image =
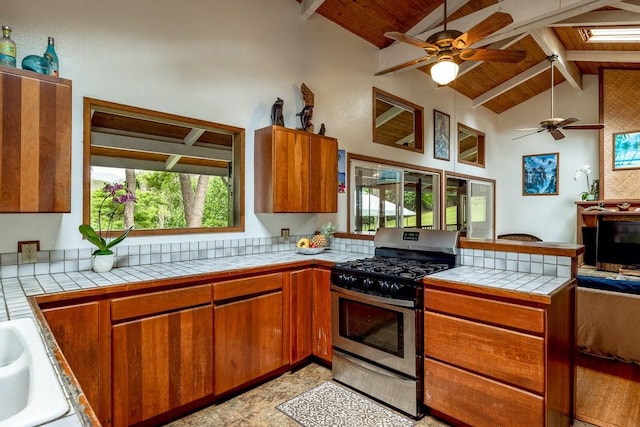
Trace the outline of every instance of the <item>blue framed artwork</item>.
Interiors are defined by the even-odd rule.
[[[339,148],[338,153],[338,193],[345,193],[346,189],[346,160],[345,162],[346,153],[344,149],[340,150]]]
[[[613,170],[628,169],[635,169],[640,168],[640,131],[632,131],[634,132],[616,133],[613,134]]]
[[[559,157],[559,153],[545,153],[547,154],[525,155],[523,157],[522,171],[523,177],[523,196],[536,195],[558,195]]]

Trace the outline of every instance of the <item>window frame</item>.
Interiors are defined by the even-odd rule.
[[[232,135],[232,151],[231,173],[233,184],[231,188],[234,224],[226,227],[208,227],[132,230],[128,236],[142,236],[188,234],[242,232],[245,228],[244,175],[245,149],[245,130],[241,128],[182,116],[85,97],[83,101],[83,134],[84,138],[83,147],[83,223],[90,224],[91,218],[91,161],[92,115],[94,111],[113,111],[134,117],[152,118],[167,123],[208,129]],[[110,237],[119,234],[122,230],[115,230],[105,234]],[[156,155],[156,153],[150,153],[149,157]]]
[[[471,206],[472,199],[471,188],[472,184],[490,185],[492,190],[492,199],[490,207],[491,219],[491,236],[486,236],[483,238],[491,239],[495,239],[496,221],[496,181],[492,179],[456,173],[447,170],[444,175],[443,188],[444,193],[442,207],[443,229],[447,229],[446,219],[448,179],[463,180],[467,182],[467,191],[464,196],[465,202],[461,208],[463,212],[457,212],[458,216],[464,216],[467,212],[471,212]],[[471,224],[470,218],[467,222],[467,229],[458,230],[461,236],[470,237],[476,237],[467,232]]]
[[[438,207],[434,209],[434,213],[439,217],[434,222],[433,227],[437,229],[442,229],[443,222],[442,213],[442,184],[444,177],[444,171],[442,170],[383,159],[349,153],[347,155],[347,169],[349,172],[347,182],[347,192],[348,196],[347,209],[347,226],[348,234],[356,236],[373,236],[374,232],[368,231],[354,231],[356,222],[355,220],[354,203],[352,192],[353,169],[357,163],[368,163],[374,166],[379,166],[388,167],[394,169],[401,169],[405,172],[415,172],[435,175],[438,179],[437,185],[434,185],[434,192],[437,188],[438,195],[433,200],[438,202]],[[401,207],[403,209],[404,203]]]

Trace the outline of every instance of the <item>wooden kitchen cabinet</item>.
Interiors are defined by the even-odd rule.
[[[289,338],[284,331],[289,331],[283,292],[283,272],[215,283],[213,287],[215,308],[214,313],[215,368],[214,375],[214,394],[218,396],[238,388],[288,365],[289,361]]]
[[[0,66],[0,213],[70,213],[71,172],[71,81],[28,71]]]
[[[290,362],[292,365],[300,362],[313,355],[313,338],[312,329],[313,307],[313,279],[314,277],[312,268],[296,271],[290,272],[289,295],[290,318],[291,332],[291,353]]]
[[[320,359],[328,364],[332,363],[331,324],[331,305],[330,282],[330,270],[314,268],[313,271],[313,313],[312,320],[313,342],[313,354]]]
[[[296,213],[337,212],[337,180],[338,144],[336,139],[277,126],[256,130],[254,142],[255,212],[261,213],[270,212],[292,212]]]
[[[108,337],[109,332],[108,311],[108,305],[97,301],[66,305],[48,308],[42,308],[42,312],[53,335],[96,415],[105,426],[110,424],[110,378],[109,363],[110,347]]]
[[[510,425],[569,426],[573,419],[573,402],[575,382],[574,358],[575,346],[575,280],[553,295],[536,298],[526,294],[519,298],[515,293],[500,295],[483,294],[482,287],[466,287],[460,284],[425,278],[424,344],[425,354],[425,368],[424,403],[432,409],[469,425],[480,426]]]
[[[197,400],[213,394],[213,313],[211,285],[197,286],[113,299],[111,303],[112,333],[113,421],[114,426],[126,426],[146,421]]]

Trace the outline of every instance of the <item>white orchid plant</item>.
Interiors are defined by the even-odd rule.
[[[589,194],[591,194],[595,196],[597,192],[598,180],[594,179],[593,183],[590,183],[589,176],[591,174],[591,170],[590,165],[587,164],[578,169],[575,174],[573,180],[577,181],[580,175],[584,175],[586,179],[587,191],[580,193],[581,200],[586,200]]]

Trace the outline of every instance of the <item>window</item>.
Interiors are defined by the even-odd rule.
[[[458,176],[447,174],[446,181],[446,191],[445,222],[447,230],[457,230],[467,237],[494,239],[494,194],[495,182],[491,180]]]
[[[423,113],[424,111],[422,107],[383,91],[374,87],[373,92],[373,141],[377,143],[422,153],[424,152],[423,130]]]
[[[132,235],[225,231],[244,231],[243,176],[244,129],[88,98],[84,98],[85,176],[83,222],[97,227],[99,203],[105,198],[102,189],[106,183],[122,182],[136,197],[133,214],[126,213],[124,220],[118,219],[113,222],[116,231],[133,226]]]
[[[357,233],[373,233],[380,227],[394,228],[405,227],[440,228],[440,171],[370,158],[349,154],[348,159],[350,175],[349,231]]]

